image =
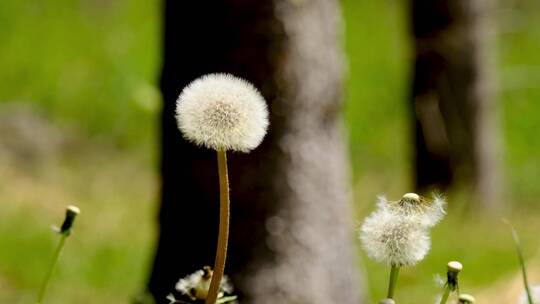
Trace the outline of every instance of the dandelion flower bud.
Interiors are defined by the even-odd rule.
[[[178,126],[185,138],[201,146],[216,150],[232,150],[248,152],[257,147],[261,142],[266,133],[268,125],[268,112],[266,103],[263,97],[253,85],[244,80],[228,74],[210,74],[198,78],[184,88],[177,101],[176,114]]]
[[[385,299],[384,299],[379,302],[379,304],[395,304],[395,301],[392,299],[387,299],[389,298]]]
[[[63,233],[67,233],[69,234],[71,227],[72,227],[76,217],[80,212],[80,209],[75,206],[71,205],[66,208],[66,215],[63,223],[60,228],[60,233],[65,234]]]
[[[473,304],[475,303],[475,299],[472,295],[466,294],[460,294],[459,297],[459,303],[462,304]]]
[[[463,269],[463,267],[461,263],[457,261],[450,261],[447,265],[447,282],[448,286],[452,292],[453,291],[456,290],[458,285],[458,276],[459,272]]]
[[[379,197],[377,205],[378,209],[367,217],[360,229],[360,237],[363,247],[368,255],[375,260],[379,262],[383,262],[395,266],[410,266],[414,265],[423,259],[429,251],[431,243],[429,235],[429,229],[434,223],[442,218],[444,211],[441,206],[441,211],[434,212],[437,207],[430,206],[416,194],[409,193],[404,195],[400,201],[394,202],[387,201],[385,197]]]
[[[460,262],[456,261],[450,261],[447,265],[448,272],[457,273],[459,273],[463,268],[462,264]]]

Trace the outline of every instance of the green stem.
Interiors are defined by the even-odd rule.
[[[225,263],[227,252],[229,228],[230,208],[229,186],[228,177],[226,150],[218,150],[217,152],[220,192],[220,218],[218,238],[217,248],[213,272],[208,294],[206,299],[205,304],[215,304],[218,296],[221,280],[224,274]]]
[[[525,288],[526,293],[528,302],[530,304],[534,304],[534,303],[531,291],[529,286],[526,269],[525,261],[521,247],[521,245],[519,237],[516,230],[515,229],[511,223],[505,219],[503,219],[503,223],[504,222],[510,227],[515,245],[520,265],[522,274],[523,281]]]
[[[450,284],[446,284],[444,293],[443,294],[441,298],[440,304],[445,304],[447,301],[449,297],[451,290]]]
[[[529,286],[528,281],[525,264],[523,255],[522,254],[521,250],[518,250],[519,254],[519,258],[522,270],[522,274],[523,280],[525,287],[526,292],[528,301],[529,304],[533,304],[535,303],[532,296],[532,293]]]
[[[400,267],[396,265],[392,265],[391,268],[389,284],[388,289],[387,298],[389,299],[393,299],[395,289],[399,272]]]
[[[38,297],[37,302],[37,304],[42,304],[50,281],[55,268],[58,261],[68,235],[69,234],[63,233],[58,244],[53,257],[44,281],[42,284]]]

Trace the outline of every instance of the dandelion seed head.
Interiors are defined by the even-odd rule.
[[[192,300],[203,300],[207,297],[211,281],[212,273],[211,268],[207,266],[202,269],[195,272],[179,280],[176,284],[175,289],[183,295],[187,296]],[[229,280],[227,276],[223,276],[221,281],[220,288],[220,296],[223,296],[224,293],[229,294],[233,291],[232,285]]]
[[[409,266],[414,265],[425,257],[430,247],[430,240],[426,230],[419,227],[416,223],[407,221],[399,218],[390,213],[382,212],[376,212],[367,218],[361,228],[360,237],[363,247],[371,258],[379,262],[383,262],[392,265]]]
[[[540,285],[536,285],[530,287],[532,297],[534,304],[540,304]],[[529,304],[526,292],[524,290],[519,299],[518,304]]]
[[[186,139],[198,145],[217,150],[221,149],[248,152],[257,147],[265,136],[268,126],[268,110],[264,98],[252,84],[242,79],[229,74],[208,74],[197,79],[184,88],[177,101],[176,116],[179,128]]]
[[[388,201],[384,196],[380,196],[377,201],[377,209],[369,216],[365,220],[360,229],[360,237],[363,247],[368,255],[376,261],[386,263],[390,265],[409,266],[414,265],[423,259],[427,254],[431,245],[429,234],[429,228],[435,225],[444,215],[444,210],[441,199],[436,203],[429,203],[416,194],[412,193],[407,193],[397,202]]]

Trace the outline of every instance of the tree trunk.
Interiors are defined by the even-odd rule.
[[[416,185],[419,191],[426,191],[433,187],[444,189],[454,185],[464,186],[470,190],[475,200],[481,205],[496,207],[499,201],[499,175],[496,158],[497,142],[496,106],[494,101],[491,75],[492,59],[490,52],[492,34],[489,22],[491,0],[412,0],[412,27],[414,39],[414,66],[411,103],[415,119],[415,134],[416,142],[414,154],[416,173]]]
[[[360,303],[361,286],[357,277],[353,240],[348,168],[345,143],[341,127],[342,52],[339,34],[341,30],[338,2],[327,0],[296,1],[284,0],[257,0],[187,1],[167,0],[165,11],[165,53],[161,86],[165,103],[162,118],[162,191],[159,240],[148,288],[158,303],[166,303],[165,296],[172,291],[178,279],[213,262],[218,227],[219,194],[215,152],[196,147],[184,140],[177,129],[174,115],[175,101],[182,88],[192,80],[206,73],[227,72],[248,79],[260,89],[270,105],[270,130],[261,146],[249,154],[233,153],[229,155],[231,194],[231,237],[226,272],[232,279],[242,303],[264,304],[269,303]]]

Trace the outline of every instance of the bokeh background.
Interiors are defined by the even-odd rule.
[[[0,4],[0,303],[27,303],[33,301],[57,240],[49,226],[61,223],[65,205],[75,203],[83,209],[74,234],[68,243],[48,296],[52,303],[125,303],[133,299],[145,284],[155,238],[158,181],[157,162],[157,130],[161,99],[157,84],[161,61],[161,1],[126,0],[32,1],[3,0]],[[431,301],[439,290],[434,278],[436,274],[444,275],[446,261],[459,258],[466,267],[462,275],[462,290],[479,295],[483,304],[513,298],[519,291],[517,259],[508,228],[499,220],[503,216],[509,218],[519,231],[533,282],[540,282],[540,259],[535,258],[538,246],[540,178],[540,2],[533,0],[499,1],[495,13],[497,32],[496,41],[498,96],[503,148],[499,153],[504,171],[504,211],[490,215],[475,211],[468,213],[458,194],[451,196],[448,216],[434,231],[432,252],[419,266],[401,271],[397,297]],[[353,169],[355,216],[359,223],[373,208],[376,195],[383,193],[397,199],[411,188],[411,139],[406,105],[411,65],[411,53],[406,4],[398,0],[370,1],[343,0],[342,4],[345,23],[345,47],[349,65],[345,111],[349,134],[351,165]],[[370,262],[358,245],[358,259],[367,277],[368,290],[373,300],[383,297],[387,282],[387,267]],[[182,231],[177,240],[182,243]]]

